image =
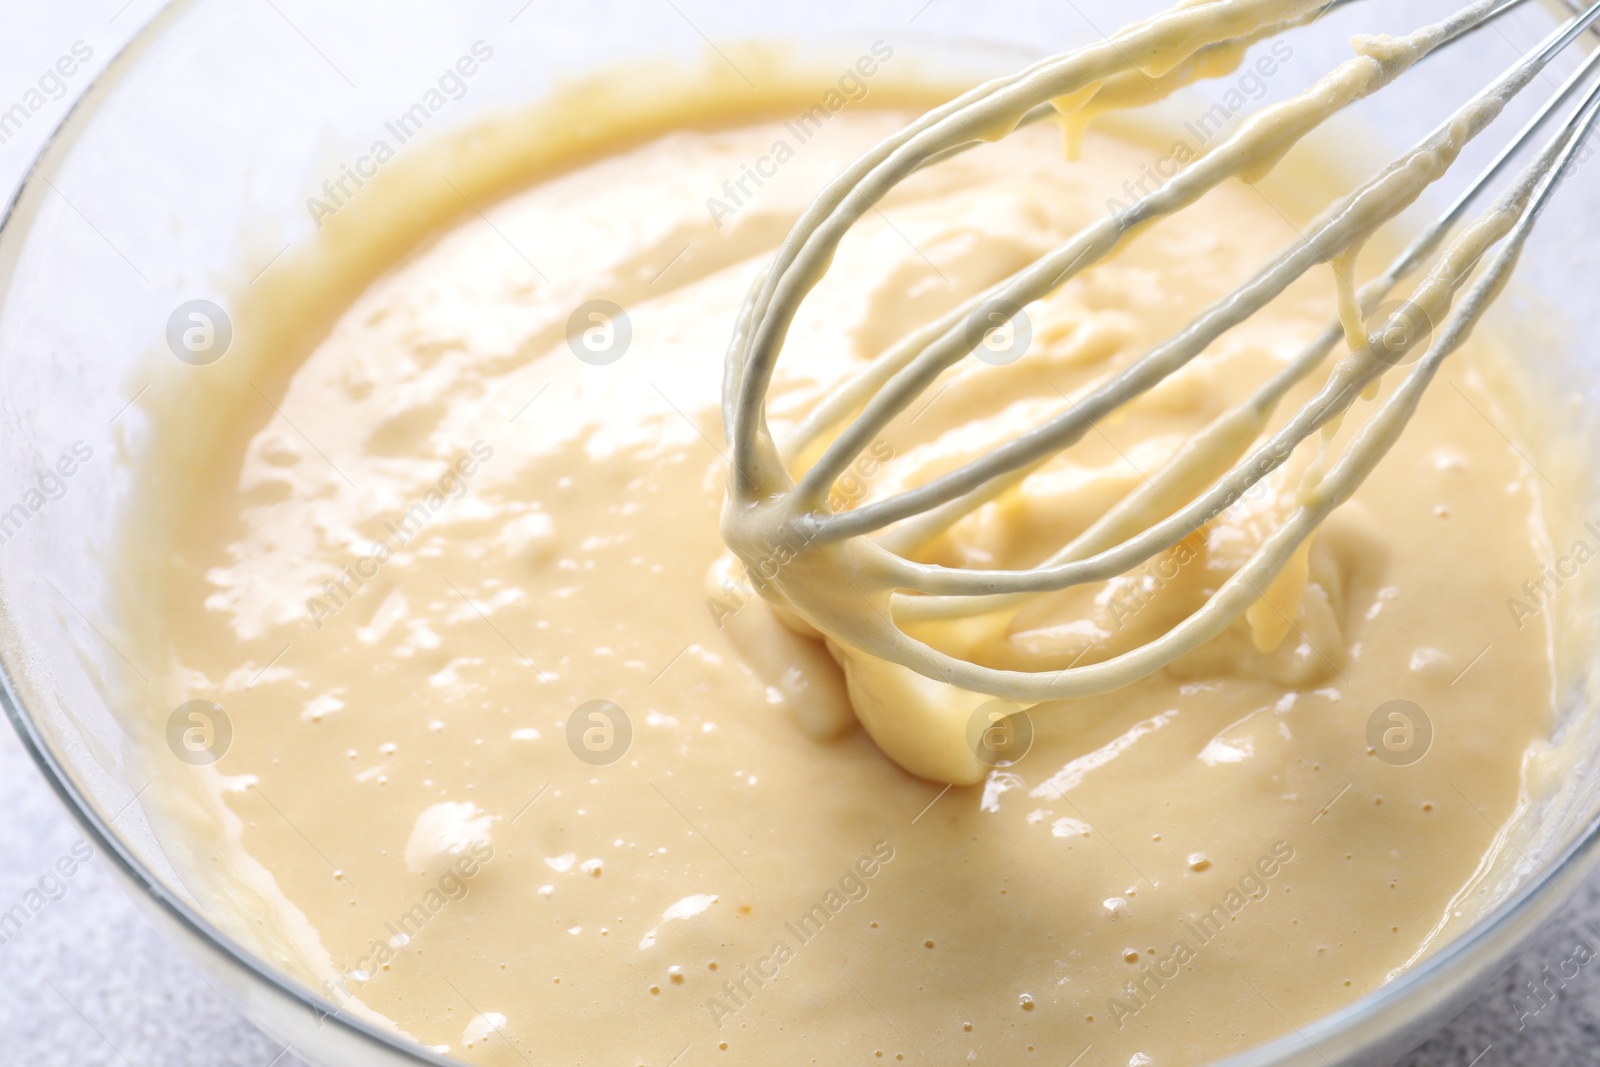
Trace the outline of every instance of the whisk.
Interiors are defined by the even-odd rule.
[[[722,408],[733,451],[723,536],[786,618],[835,642],[966,691],[1025,704],[1104,693],[1147,676],[1217,635],[1254,604],[1328,515],[1351,496],[1400,435],[1444,359],[1460,346],[1502,289],[1533,227],[1600,114],[1600,85],[1584,90],[1600,59],[1592,54],[1457,200],[1376,278],[1359,289],[1340,281],[1337,318],[1245,402],[1225,412],[1079,535],[1037,566],[1000,570],[916,563],[907,556],[1080,440],[1100,422],[1177,371],[1320,263],[1347,280],[1355,255],[1376,230],[1418,199],[1546,66],[1600,18],[1600,2],[1580,12],[1379,174],[1321,214],[1304,236],[1178,333],[1096,385],[1064,411],[946,474],[846,511],[829,507],[829,491],[886,427],[944,372],[978,349],[990,332],[1116,251],[1138,228],[1186,207],[1231,176],[1257,181],[1307,134],[1344,107],[1389,85],[1422,59],[1519,6],[1524,0],[1477,0],[1405,38],[1357,38],[1356,54],[1302,95],[1264,109],[1156,190],[1086,228],[1032,264],[898,341],[814,406],[780,445],[769,431],[764,403],[787,332],[803,300],[824,275],[845,233],[894,187],[919,170],[1047,116],[1151,100],[1216,68],[1222,51],[1313,21],[1344,0],[1212,0],[1178,7],[1084,48],[974,88],[878,144],[827,187],[802,216],[742,306],[726,362]],[[1416,361],[1326,471],[1303,482],[1286,517],[1204,605],[1147,643],[1099,662],[1041,670],[1002,670],[947,654],[907,633],[907,623],[983,615],[1046,593],[1127,574],[1211,524],[1312,435],[1332,426],[1389,371]],[[1349,346],[1319,390],[1280,430],[1265,432],[1278,401],[1328,359],[1342,341]],[[1491,206],[1462,226],[1470,208],[1559,114],[1559,123]],[[1364,324],[1398,283],[1427,264],[1428,269],[1407,300],[1369,332]],[[1417,325],[1437,323],[1430,345]]]

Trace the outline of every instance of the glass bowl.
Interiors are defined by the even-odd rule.
[[[1014,69],[1035,56],[1088,40],[1160,5],[1103,0],[1056,6],[1027,0],[779,3],[506,0],[235,4],[226,0],[179,0],[162,11],[94,83],[41,154],[0,228],[0,700],[39,767],[150,919],[202,964],[254,1022],[317,1065],[400,1065],[453,1062],[344,1012],[240,946],[185,886],[140,801],[150,779],[125,725],[139,696],[105,684],[112,675],[140,674],[115,613],[114,560],[150,427],[143,394],[194,368],[175,362],[164,340],[175,311],[194,299],[226,304],[266,274],[283,255],[318,239],[308,200],[474,41],[489,41],[496,55],[425,133],[424,139],[517,113],[568,83],[632,62],[669,58],[687,66],[722,63],[752,42],[771,42],[825,70],[879,37],[892,41],[909,69],[955,86]],[[1600,853],[1600,781],[1591,611],[1586,585],[1564,600],[1557,739],[1577,754],[1563,790],[1508,833],[1524,861],[1500,876],[1470,929],[1371,995],[1225,1061],[1231,1067],[1383,1063],[1419,1044],[1507,963],[1576,887]],[[1600,347],[1574,310],[1593,300],[1600,185],[1572,180],[1562,191],[1525,255],[1516,292],[1496,310],[1494,328],[1543,358],[1529,371],[1533,410],[1562,413],[1537,422],[1533,445],[1572,457],[1600,454],[1600,430],[1593,418]],[[1338,124],[1369,142],[1373,161],[1414,139],[1552,28],[1558,9],[1529,4],[1449,50]],[[1294,37],[1295,56],[1262,92],[1281,98],[1349,54],[1345,39],[1359,28],[1402,29],[1445,14],[1450,0],[1349,6]],[[1173,114],[1204,114],[1229,86],[1207,83],[1181,96]],[[1451,183],[1481,167],[1500,140],[1471,149]],[[1579,513],[1598,494],[1579,463],[1580,500],[1555,503]],[[40,478],[76,449],[89,455],[68,474]],[[1511,130],[1534,105],[1519,101],[1500,123]]]

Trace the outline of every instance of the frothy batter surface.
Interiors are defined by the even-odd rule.
[[[1532,487],[1513,449],[1472,409],[1493,407],[1462,366],[1451,366],[1390,458],[1316,542],[1295,627],[1270,655],[1242,629],[1121,693],[1035,711],[1038,739],[1022,763],[948,792],[900,770],[858,729],[821,744],[799,729],[785,693],[806,680],[753,670],[727,635],[766,606],[727,590],[707,602],[726,469],[716,405],[722,353],[739,299],[815,187],[911,116],[858,109],[834,116],[755,200],[714,219],[706,200],[787,134],[781,125],[675,134],[537,186],[446,233],[370,287],[271,404],[239,396],[238,440],[218,443],[206,498],[171,553],[167,614],[175,685],[226,707],[236,735],[226,756],[200,774],[226,815],[216,827],[198,813],[186,838],[218,895],[291,970],[334,1000],[472,1063],[1059,1063],[1190,1064],[1262,1041],[1370,991],[1435,943],[1520,799],[1522,752],[1546,731],[1551,701],[1545,630],[1495,631],[1493,670],[1469,670],[1508,593],[1538,571]],[[1150,153],[1094,134],[1080,162],[1065,163],[1054,131],[1033,129],[912,179],[861,227],[798,321],[772,405],[779,421],[934,312],[1019,268],[1096,216]],[[963,434],[1020,428],[1028,391],[1050,404],[1149,349],[1295,236],[1289,222],[1254,189],[1231,183],[1034,310],[1034,348],[1016,368],[981,366],[886,442],[851,494],[877,493],[960,452]],[[1289,358],[1327,321],[1332,283],[1319,272],[1034,483],[1042,532],[990,512],[940,549],[948,562],[1027,557],[1035,536],[1063,542],[1173,447]],[[1399,767],[1368,748],[1368,719],[1393,698],[1425,707],[1437,732],[1426,759]],[[632,338],[613,362],[579,360],[564,336],[574,308],[598,297],[625,307]],[[1130,639],[1172,603],[1145,593],[1077,607],[1108,641]],[[1080,641],[1056,605],[1004,653],[1030,663]],[[1224,545],[1176,566],[1191,597],[1227,559]],[[568,718],[590,700],[623,709],[631,740],[612,721]]]

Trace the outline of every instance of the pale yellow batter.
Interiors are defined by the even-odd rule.
[[[200,487],[173,540],[147,548],[167,598],[155,605],[175,697],[216,701],[232,720],[232,747],[211,767],[150,758],[195,890],[231,930],[334,1002],[472,1063],[796,1063],[1189,1064],[1259,1043],[1366,993],[1440,941],[1522,797],[1522,755],[1550,725],[1549,635],[1543,618],[1510,630],[1503,601],[1539,570],[1534,489],[1522,460],[1479,412],[1495,409],[1463,358],[1452,362],[1391,457],[1315,540],[1292,626],[1262,652],[1247,620],[1166,670],[1120,692],[1036,709],[1032,752],[975,785],[947,789],[905,772],[854,725],[837,670],[818,645],[795,651],[737,571],[717,570],[725,465],[716,401],[724,343],[743,292],[816,187],[912,114],[860,106],[840,110],[732,215],[707,209],[727,181],[793,135],[782,122],[669,131],[472,212],[369,286],[303,364],[213,398],[227,431],[187,466]],[[1019,268],[1091,220],[1152,154],[1144,145],[1090,133],[1081,161],[1064,161],[1057,131],[1036,128],[911,179],[863,224],[801,315],[771,405],[776,421],[797,419],[831,383],[942,308]],[[1173,332],[1294,236],[1292,208],[1231,182],[1034,310],[1030,355],[1011,367],[980,365],[872,449],[838,491],[844,507],[925,476],[988,435],[1008,433]],[[1081,530],[1164,456],[1298,350],[1328,319],[1333,283],[1325,273],[1308,279],[1029,484],[1030,509],[981,513],[928,556],[956,564],[1031,559]],[[1271,485],[1158,572],[1028,616],[991,655],[1024,664],[1139,640],[1218,581],[1276,501]],[[1400,767],[1368,748],[1368,719],[1395,698],[1426,708],[1436,734],[1424,760]],[[565,337],[573,308],[597,298],[625,307],[632,341],[613,363],[580,361]],[[624,710],[632,741],[615,763],[616,720],[586,718],[569,746],[568,717],[589,700]]]

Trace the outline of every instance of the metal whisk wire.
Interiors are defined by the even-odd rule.
[[[1175,372],[1317,265],[1339,260],[1411,204],[1547,65],[1600,18],[1600,2],[1587,6],[1391,165],[1320,216],[1309,233],[1178,334],[1089,391],[1063,412],[959,468],[881,500],[835,514],[825,506],[830,487],[889,422],[980,343],[968,326],[975,313],[998,307],[1008,317],[1113,253],[1137,227],[1182,209],[1240,170],[1238,159],[1261,160],[1245,176],[1258,176],[1329,115],[1387,86],[1421,59],[1520,5],[1523,0],[1478,0],[1412,35],[1413,50],[1389,49],[1343,64],[1305,95],[1266,110],[1154,192],[1079,233],[1044,257],[903,339],[816,407],[781,449],[765,424],[764,399],[789,323],[849,229],[891,189],[917,170],[1039,118],[1053,101],[1132,68],[1163,32],[1197,49],[1309,22],[1343,0],[1219,0],[1137,24],[1101,45],[1049,60],[960,96],[874,148],[817,198],[753,288],[736,326],[724,378],[724,411],[734,452],[724,536],[747,564],[775,542],[798,546],[796,567],[772,584],[791,609],[835,639],[958,687],[1022,702],[1090,695],[1152,672],[1219,633],[1263,594],[1291,554],[1354,491],[1397,439],[1441,364],[1465,340],[1504,284],[1531,230],[1600,114],[1600,85],[1593,86],[1492,206],[1447,243],[1469,209],[1590,79],[1600,57],[1593,53],[1457,200],[1375,279],[1351,295],[1342,315],[1244,403],[1227,412],[1082,534],[1037,566],[1014,570],[954,568],[914,562],[904,555],[1014,485],[1084,436],[1102,419]],[[1427,350],[1319,482],[1205,605],[1150,643],[1099,663],[1038,672],[991,669],[943,653],[906,635],[901,622],[978,614],[1017,604],[1028,596],[1123,575],[1199,531],[1285,462],[1298,444],[1339,417],[1404,357],[1415,338],[1379,353],[1376,338],[1404,326],[1408,307],[1442,322]],[[1353,352],[1333,366],[1326,384],[1278,432],[1261,437],[1278,402],[1348,338]],[[1351,329],[1430,258],[1435,262],[1403,308],[1371,335]],[[797,480],[788,469],[804,448],[837,432]],[[875,611],[840,609],[851,598],[816,582],[846,585]],[[1203,473],[1209,488],[1195,496],[1183,489]]]

